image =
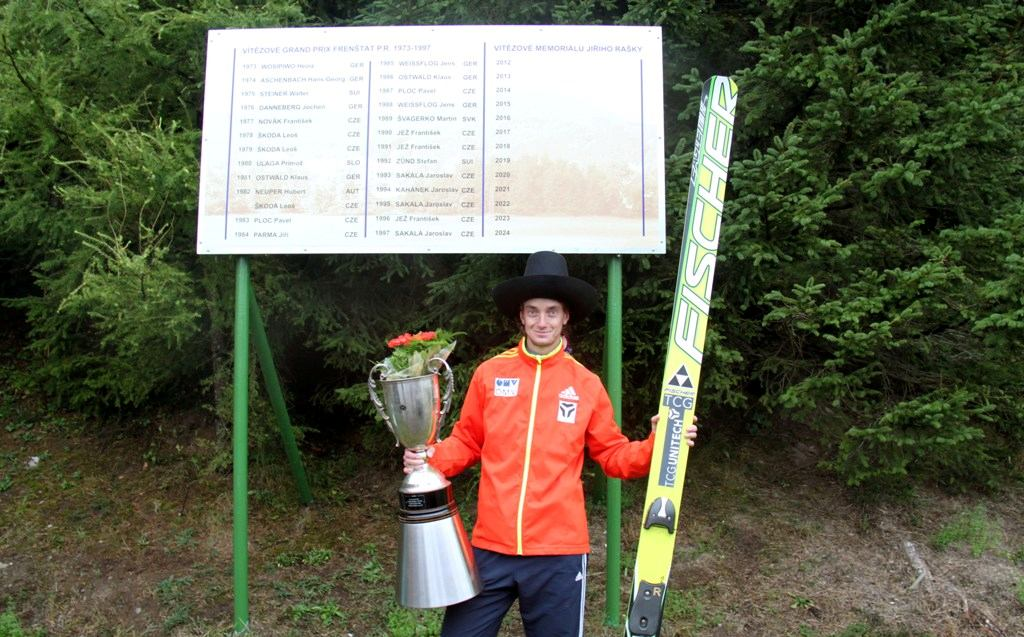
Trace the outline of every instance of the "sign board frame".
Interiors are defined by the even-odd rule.
[[[661,254],[665,252],[664,138],[660,28],[604,26],[409,26],[215,30],[209,31],[196,249],[199,254],[341,253],[527,253],[546,248],[566,253]]]

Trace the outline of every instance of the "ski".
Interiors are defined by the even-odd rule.
[[[640,533],[625,632],[626,637],[659,635],[675,543],[679,533],[681,502],[689,447],[682,435],[693,419],[709,311],[733,131],[737,86],[728,76],[714,76],[703,83],[675,294],[672,320],[660,397],[658,423]]]

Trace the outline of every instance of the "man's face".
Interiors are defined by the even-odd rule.
[[[524,328],[528,350],[537,354],[546,354],[553,350],[558,344],[562,333],[562,329],[569,319],[569,315],[561,302],[555,300],[542,298],[536,298],[525,301],[520,310],[520,320]]]

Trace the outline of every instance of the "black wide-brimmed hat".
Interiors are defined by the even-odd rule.
[[[506,280],[493,288],[492,296],[500,312],[515,319],[518,317],[520,308],[524,302],[532,298],[547,298],[559,301],[566,305],[571,316],[576,320],[581,320],[597,307],[599,296],[597,290],[590,284],[580,279],[569,276],[565,258],[560,254],[549,251],[540,251],[529,256],[523,276]]]

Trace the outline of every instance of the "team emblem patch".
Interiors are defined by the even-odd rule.
[[[560,400],[558,406],[558,411],[557,418],[558,422],[573,424],[576,422],[577,407],[578,407],[577,403],[563,400]]]
[[[514,397],[518,395],[519,381],[521,379],[515,378],[495,378],[494,387],[494,397]]]

